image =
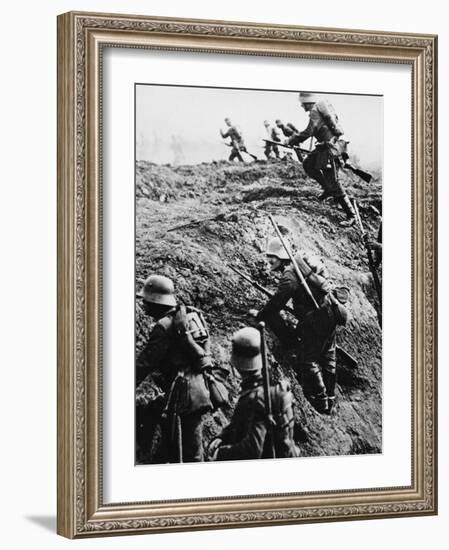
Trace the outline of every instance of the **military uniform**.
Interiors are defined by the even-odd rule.
[[[277,126],[273,126],[268,123],[265,123],[266,132],[267,132],[268,139],[272,141],[281,143],[282,139],[282,135],[281,131]],[[278,146],[272,143],[265,142],[265,146],[264,153],[267,159],[270,158],[272,151],[277,159],[280,155]]]
[[[323,190],[322,199],[332,196],[342,207],[346,215],[352,222],[355,218],[355,213],[352,205],[338,177],[338,170],[340,166],[339,158],[342,153],[346,154],[347,141],[339,140],[344,132],[332,105],[324,100],[317,100],[310,94],[300,94],[300,99],[303,104],[313,104],[309,111],[309,123],[304,130],[291,136],[288,141],[290,145],[297,145],[312,137],[318,141],[316,146],[303,162],[304,171],[319,183]]]
[[[190,334],[180,334],[176,325],[177,308],[173,308],[157,321],[144,348],[136,359],[136,381],[138,386],[150,373],[153,382],[157,384],[165,394],[165,420],[163,420],[163,433],[169,461],[179,461],[179,451],[175,433],[179,429],[182,436],[182,461],[189,462],[203,460],[202,437],[202,417],[212,406],[202,370],[210,365],[210,357],[209,340],[203,347],[195,342]],[[188,306],[187,313],[196,312],[200,315],[200,311]],[[160,404],[158,410],[149,410],[155,414],[161,411]],[[176,418],[178,425],[173,425]]]
[[[299,352],[299,368],[297,373],[302,383],[305,394],[319,412],[328,412],[332,407],[335,396],[336,372],[336,328],[338,324],[344,324],[346,320],[344,307],[330,296],[331,286],[327,279],[327,275],[322,264],[313,265],[312,261],[297,254],[295,259],[319,307],[317,310],[311,299],[300,282],[291,263],[284,270],[277,291],[258,314],[257,319],[265,322],[276,331],[280,323],[280,312],[291,298],[295,314],[298,319],[297,334],[300,339]]]
[[[299,133],[299,131],[293,124],[289,122],[285,124],[282,121],[278,120],[276,122],[277,129],[278,127],[281,131],[284,137],[289,138],[290,138],[294,135]],[[300,151],[296,149],[295,152],[298,159],[301,163],[304,160]],[[288,144],[288,139],[287,142]]]
[[[239,128],[234,125],[230,125],[227,131],[221,133],[222,137],[225,139],[229,137],[231,139],[231,143],[232,149],[228,160],[232,161],[236,158],[241,162],[243,162],[243,158],[240,151],[247,152],[246,146],[244,142],[243,136]]]
[[[230,423],[223,431],[219,438],[223,441],[218,450],[216,460],[235,460],[271,458],[270,443],[267,437],[267,417],[264,398],[263,382],[260,372],[245,379],[242,383],[240,396]],[[293,415],[287,415],[279,422],[285,424],[286,431],[284,437],[276,437],[276,433],[282,430],[282,426],[274,429],[274,434],[276,453],[276,458],[296,457],[300,454],[293,441]],[[276,386],[271,388],[271,401],[273,405],[278,398],[277,393],[288,390]],[[278,415],[274,414],[275,420]]]
[[[241,392],[230,423],[223,431],[219,437],[213,441],[209,447],[209,458],[213,460],[242,460],[249,459],[294,457],[299,455],[299,451],[293,440],[293,398],[288,385],[285,381],[279,383],[275,386],[269,385],[269,391],[271,407],[271,414],[269,418],[265,401],[265,391],[262,373],[263,365],[261,351],[262,338],[259,331],[251,327],[245,327],[235,333],[232,342],[233,346],[231,362],[240,373],[242,377]]]

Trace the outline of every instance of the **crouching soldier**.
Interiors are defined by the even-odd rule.
[[[202,419],[204,414],[212,408],[210,394],[204,374],[212,365],[208,330],[201,311],[189,306],[177,305],[172,281],[166,277],[158,275],[151,275],[146,279],[141,294],[144,312],[156,321],[145,346],[138,356],[136,362],[136,387],[148,376],[153,387],[157,384],[165,396],[162,407],[157,410],[149,407],[146,421],[153,427],[149,431],[144,425],[142,431],[146,437],[152,439],[156,425],[161,422],[163,444],[169,462],[194,462],[203,460],[202,433]],[[143,424],[142,413],[138,416]]]
[[[297,373],[305,395],[317,411],[321,413],[330,414],[334,406],[336,379],[336,327],[347,323],[347,311],[344,305],[348,298],[348,289],[344,287],[334,289],[328,278],[328,273],[322,261],[299,253],[293,258],[318,306],[317,308],[305,288],[299,280],[294,267],[281,241],[276,237],[269,241],[266,253],[271,270],[282,275],[276,292],[259,312],[251,309],[250,313],[260,321],[264,321],[277,332],[281,321],[280,312],[292,298],[294,314],[299,321],[296,330],[299,362]]]
[[[287,382],[281,382],[269,389],[271,409],[271,417],[267,411],[267,404],[265,400],[262,371],[261,336],[257,329],[250,327],[245,327],[234,334],[232,342],[232,353],[231,362],[240,374],[242,379],[240,395],[230,423],[223,431],[219,437],[211,442],[208,451],[209,460],[240,460],[249,459],[294,457],[299,456],[299,450],[295,444],[293,438],[294,419],[293,412],[293,397]]]

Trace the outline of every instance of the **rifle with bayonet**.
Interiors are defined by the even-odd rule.
[[[227,266],[258,290],[263,293],[270,298],[275,294],[261,285],[250,277],[231,265]],[[358,364],[355,358],[345,350],[338,345],[336,347],[336,352],[341,362],[352,368],[356,368]],[[283,310],[288,312],[297,318],[294,309],[286,305],[283,308]]]
[[[316,310],[320,308],[310,289],[291,251],[277,225],[272,215],[268,213],[268,216],[275,230],[277,235],[281,242],[289,258],[292,263],[293,268],[298,278],[300,283],[303,287],[305,291],[310,298]],[[341,348],[339,346],[335,346],[337,351],[338,349],[341,356],[347,359],[346,363],[352,366],[357,366],[357,363],[353,357]]]
[[[258,328],[261,338],[262,375],[263,379],[264,401],[267,419],[266,420],[268,444],[269,458],[276,458],[274,435],[274,429],[275,423],[272,412],[271,400],[270,383],[269,371],[266,347],[265,330],[265,323],[260,321]]]
[[[353,166],[348,162],[344,155],[340,155],[343,161],[342,168],[344,169],[348,169],[368,184],[372,179],[372,175],[364,171]],[[308,150],[295,145],[284,144],[280,142],[264,139],[265,142],[268,143],[286,148],[294,150],[298,156],[304,154],[308,155],[311,151]]]
[[[229,265],[228,267],[240,276],[249,283],[255,288],[266,295],[267,297],[271,298],[274,294],[273,292],[264,287],[256,281],[255,281],[233,266]],[[286,305],[283,309],[293,315],[295,314],[293,308]]]
[[[379,302],[380,310],[378,318],[380,327],[382,324],[382,318],[381,314],[382,306],[382,288],[378,273],[376,267],[375,261],[373,256],[373,252],[371,248],[368,243],[368,236],[363,225],[358,207],[357,201],[354,198],[353,203],[357,225],[358,225],[363,242],[367,253],[369,268],[373,277],[376,293],[378,297]]]

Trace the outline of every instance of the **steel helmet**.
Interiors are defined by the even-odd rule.
[[[311,103],[315,103],[317,102],[317,98],[315,94],[308,92],[300,92],[299,95],[299,100],[302,104]]]
[[[260,333],[257,329],[250,327],[245,327],[234,333],[232,340],[232,350],[231,363],[239,372],[255,372],[262,369],[261,344],[261,338]]]
[[[159,304],[169,306],[176,306],[176,300],[174,294],[174,284],[170,278],[160,275],[154,275],[149,276],[145,281],[142,291],[139,295],[147,302],[155,304]]]
[[[278,237],[273,237],[275,238],[270,239],[267,245],[266,254],[268,256],[274,256],[280,259],[286,260],[290,259],[283,245]]]

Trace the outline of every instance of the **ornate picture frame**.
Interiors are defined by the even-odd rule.
[[[437,37],[432,35],[390,33],[373,31],[311,28],[278,25],[71,12],[58,16],[58,528],[58,533],[69,538],[111,535],[273,525],[312,522],[428,515],[437,514],[437,173]],[[411,250],[412,308],[408,315],[411,325],[411,412],[410,485],[270,494],[153,500],[150,489],[147,501],[109,502],[104,501],[103,396],[103,283],[107,276],[103,269],[103,189],[102,126],[103,54],[106,48],[237,55],[250,59],[259,57],[286,58],[405,65],[411,69],[412,172],[411,189]]]

